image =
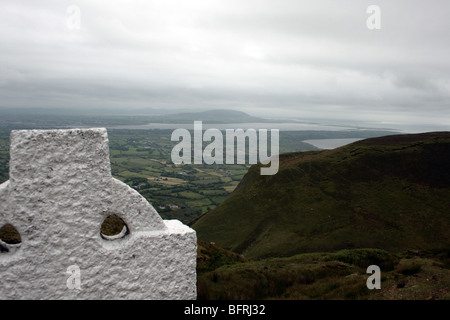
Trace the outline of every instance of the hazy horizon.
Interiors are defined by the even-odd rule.
[[[450,2],[444,0],[422,1],[370,1],[350,0],[342,2],[328,0],[312,1],[285,0],[281,3],[273,0],[223,1],[216,0],[202,1],[97,1],[58,1],[20,2],[7,0],[0,3],[0,108],[55,108],[67,110],[91,110],[131,112],[146,108],[172,112],[224,109],[243,111],[253,116],[339,122],[377,123],[386,127],[417,126],[440,130],[450,127],[450,43],[448,39]],[[367,26],[369,4],[380,7],[380,30],[371,30]]]

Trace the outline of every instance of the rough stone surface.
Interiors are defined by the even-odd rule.
[[[74,129],[70,130],[32,130],[11,132],[10,180],[0,185],[0,227],[8,223],[12,224],[20,233],[22,240],[19,248],[10,247],[10,252],[0,253],[0,299],[196,299],[196,236],[195,231],[176,220],[163,220],[151,205],[137,192],[111,176],[107,133],[105,129]],[[122,238],[110,241],[102,238],[100,232],[102,221],[111,214],[115,214],[122,218],[127,225],[129,233]],[[66,282],[73,275],[67,271],[69,266],[79,266],[81,289],[70,289]]]

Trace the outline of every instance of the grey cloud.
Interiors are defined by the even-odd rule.
[[[335,117],[344,114],[355,117],[381,113],[387,118],[397,118],[399,113],[406,113],[420,121],[424,112],[438,121],[450,121],[449,101],[450,97],[450,45],[447,39],[450,22],[446,17],[450,4],[445,0],[421,1],[376,1],[382,10],[382,30],[371,31],[366,28],[366,7],[373,2],[355,0],[341,1],[255,0],[167,1],[76,1],[81,10],[81,30],[69,30],[66,25],[68,1],[19,2],[8,0],[0,4],[0,84],[1,106],[42,106],[73,107],[78,105],[104,107],[156,107],[163,105],[167,108],[241,108],[253,114],[283,112],[287,114]]]

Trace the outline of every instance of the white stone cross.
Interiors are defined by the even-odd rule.
[[[106,128],[92,129],[44,130],[23,130],[11,132],[10,164],[10,180],[0,185],[0,227],[9,223],[17,229],[21,237],[20,247],[0,252],[0,299],[196,299],[196,254],[197,248],[195,231],[176,220],[162,220],[158,213],[138,192],[111,176],[108,139]],[[129,232],[121,239],[107,240],[100,235],[100,228],[105,218],[112,214],[118,215],[126,224]],[[74,276],[77,284],[71,285]],[[2,243],[3,247],[8,248],[8,244]]]

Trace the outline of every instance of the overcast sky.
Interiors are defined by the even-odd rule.
[[[125,111],[132,108],[188,108],[203,109],[226,108],[246,111],[257,116],[294,116],[300,118],[367,120],[386,123],[419,122],[450,126],[450,0],[417,1],[413,0],[281,0],[141,0],[94,1],[90,0],[56,1],[43,0],[33,1],[1,0],[0,5],[0,107],[121,108]],[[381,30],[372,30],[367,27],[367,6],[375,4],[381,9]]]

